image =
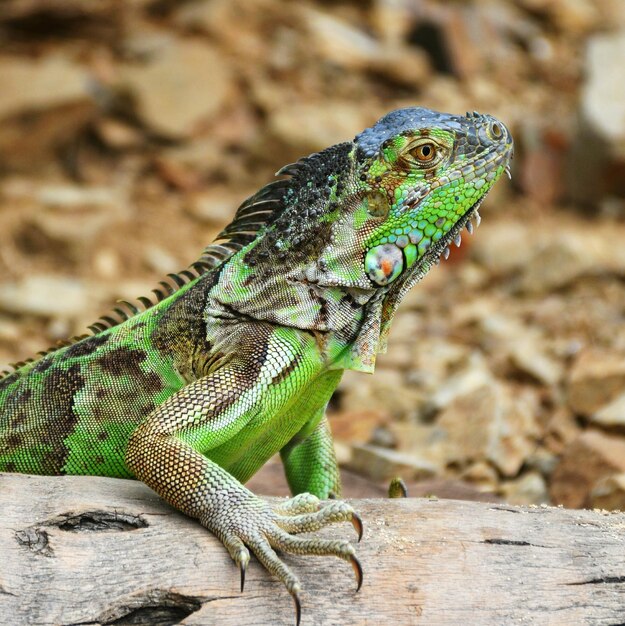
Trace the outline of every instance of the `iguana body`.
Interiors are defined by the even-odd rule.
[[[233,222],[202,257],[202,274],[148,310],[25,365],[0,380],[0,470],[44,474],[89,474],[140,478],[175,507],[196,518],[222,540],[244,573],[251,549],[263,564],[283,581],[295,599],[299,618],[298,581],[272,549],[301,554],[333,554],[352,562],[360,579],[359,565],[349,542],[298,538],[293,533],[313,531],[332,521],[359,520],[349,506],[337,500],[319,508],[318,499],[340,494],[339,474],[324,410],[345,368],[371,372],[401,297],[434,263],[476,212],[482,198],[507,167],[512,148],[509,132],[492,117],[469,114],[463,118],[416,108],[392,112],[352,141],[337,145],[281,170],[289,178],[269,184],[241,206]],[[280,451],[294,499],[274,510],[242,485],[276,452]]]

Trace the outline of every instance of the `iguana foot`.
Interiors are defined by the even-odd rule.
[[[361,566],[355,555],[355,550],[349,541],[317,538],[297,538],[294,534],[315,531],[334,522],[351,521],[359,535],[359,541],[362,534],[362,524],[360,518],[347,503],[336,500],[321,506],[319,499],[309,493],[304,493],[276,506],[272,507],[259,498],[251,497],[231,508],[216,510],[200,518],[201,522],[219,537],[241,570],[241,592],[244,587],[246,569],[250,559],[250,550],[269,572],[281,580],[293,598],[296,611],[296,625],[301,621],[301,605],[299,596],[301,589],[300,581],[278,556],[275,550],[297,555],[334,555],[350,563],[355,573],[358,591],[362,584],[363,576]]]

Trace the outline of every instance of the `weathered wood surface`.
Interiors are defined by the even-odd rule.
[[[387,500],[354,500],[364,519],[365,535],[357,550],[366,575],[362,590],[356,595],[350,565],[328,557],[286,557],[304,582],[302,624],[343,624],[506,625],[510,624],[615,625],[625,623],[625,515],[549,508],[528,508],[486,503],[421,499]],[[114,479],[73,477],[55,478],[0,474],[0,625],[185,624],[189,625],[294,624],[292,603],[286,591],[253,561],[249,568],[245,593],[239,594],[239,574],[221,544],[196,522],[174,511],[141,483]],[[351,525],[338,525],[327,534],[352,538]]]

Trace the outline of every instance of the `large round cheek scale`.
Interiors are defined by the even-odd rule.
[[[404,257],[401,249],[394,245],[390,244],[383,244],[370,249],[367,253],[365,259],[365,270],[371,281],[378,285],[383,286],[391,283],[401,274],[404,264]]]

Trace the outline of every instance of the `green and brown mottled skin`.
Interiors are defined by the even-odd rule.
[[[320,506],[319,499],[340,495],[339,474],[324,410],[345,369],[373,372],[376,354],[384,349],[390,322],[403,295],[426,273],[475,214],[483,197],[507,168],[513,145],[506,127],[489,115],[452,116],[415,107],[392,112],[349,142],[341,143],[280,170],[288,178],[271,183],[242,204],[233,222],[200,259],[201,274],[157,304],[123,322],[53,352],[0,379],[0,470],[43,474],[90,474],[141,479],[178,509],[197,519],[222,540],[244,575],[250,548],[264,565],[284,582],[295,600],[299,619],[299,581],[277,556],[273,548],[297,554],[332,554],[351,562],[361,583],[360,569],[350,542],[297,538],[296,533],[316,530],[332,521],[351,520],[358,529],[360,521],[349,506],[337,500]],[[242,485],[273,455],[280,452],[294,499],[273,509]]]

